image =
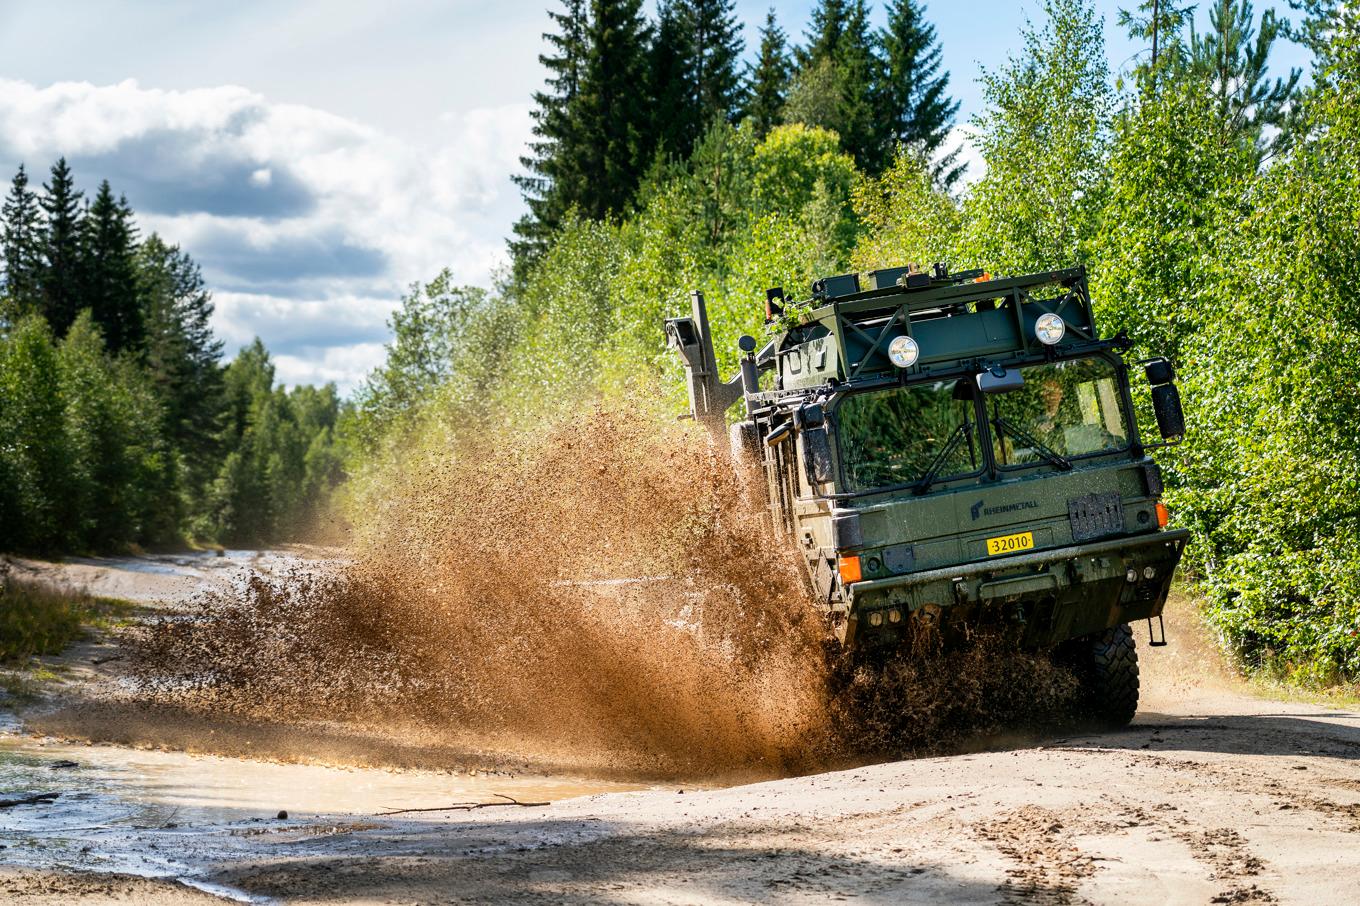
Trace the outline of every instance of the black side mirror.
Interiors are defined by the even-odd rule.
[[[819,427],[806,429],[802,432],[804,463],[808,483],[814,487],[833,479],[832,456],[827,428],[823,425]]]
[[[1142,363],[1145,371],[1145,375],[1152,386],[1152,400],[1159,431],[1164,441],[1168,443],[1177,443],[1184,437],[1185,427],[1183,410],[1178,390],[1174,383],[1175,373],[1172,363],[1164,357],[1155,357]]]
[[[813,404],[802,407],[795,412],[795,419],[801,431],[805,472],[809,485],[815,486],[833,479],[833,465],[825,410],[821,405]]]
[[[1152,388],[1152,400],[1159,431],[1164,440],[1171,442],[1178,442],[1184,437],[1185,431],[1184,416],[1178,388],[1171,382]]]

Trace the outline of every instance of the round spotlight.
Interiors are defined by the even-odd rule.
[[[1156,577],[1156,569],[1152,566],[1147,566],[1143,571],[1144,578],[1150,580]]]
[[[906,368],[915,364],[919,356],[919,347],[916,341],[908,336],[898,336],[891,341],[888,348],[888,354],[891,361],[896,367]]]
[[[883,623],[883,614],[880,612],[874,612],[869,615],[869,622],[872,627],[880,627]]]
[[[895,624],[900,622],[902,618],[902,615],[900,610],[896,608],[889,609],[888,616],[889,622]]]
[[[1126,581],[1131,584],[1136,582],[1138,579],[1138,570],[1131,568],[1126,571]]]
[[[1061,341],[1065,334],[1065,323],[1060,316],[1052,313],[1046,313],[1038,317],[1035,326],[1035,335],[1040,342],[1046,345],[1054,345]]]

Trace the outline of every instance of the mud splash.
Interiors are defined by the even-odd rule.
[[[1008,657],[998,669],[997,652],[983,644],[965,652],[927,654],[870,672],[836,663],[822,620],[810,600],[793,553],[770,536],[754,476],[741,475],[703,434],[615,410],[596,409],[545,430],[462,446],[457,456],[426,456],[389,481],[347,564],[245,579],[235,590],[201,595],[184,617],[160,621],[132,642],[136,694],[143,702],[241,721],[321,720],[386,729],[421,742],[531,754],[536,761],[657,776],[778,775],[944,747],[999,727],[1050,715],[1071,688],[1045,658]]]

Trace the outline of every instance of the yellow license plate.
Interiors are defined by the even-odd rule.
[[[1034,549],[1033,532],[1028,531],[987,539],[987,551],[989,556],[1017,553]]]

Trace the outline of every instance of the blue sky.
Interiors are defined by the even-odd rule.
[[[530,95],[543,81],[537,60],[547,19],[543,2],[475,0],[286,0],[215,3],[166,0],[0,0],[0,168],[6,180],[21,160],[37,175],[62,153],[72,160],[80,186],[90,192],[103,177],[128,196],[144,228],[181,244],[203,265],[219,306],[214,326],[232,351],[259,334],[275,354],[280,377],[289,383],[334,380],[347,390],[381,359],[386,320],[404,287],[449,265],[462,282],[485,284],[504,259],[504,239],[522,207],[511,181],[530,130]],[[963,122],[981,107],[979,67],[996,67],[1017,47],[1025,16],[1040,17],[1037,0],[935,3],[926,6],[937,27]],[[1098,1],[1107,22],[1107,52],[1116,71],[1126,68],[1134,49],[1114,25],[1119,2]],[[811,0],[776,0],[776,13],[791,39],[802,40]],[[751,53],[769,0],[737,0]],[[1277,56],[1281,66],[1306,65],[1302,51],[1286,46]]]

